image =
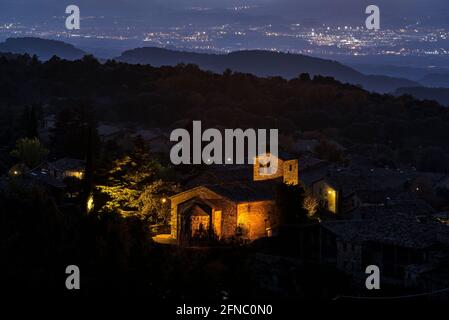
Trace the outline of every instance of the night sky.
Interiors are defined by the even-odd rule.
[[[402,23],[405,18],[410,20],[417,19],[424,20],[429,24],[449,25],[449,2],[445,0],[315,0],[162,0],[80,0],[73,1],[49,0],[0,0],[0,15],[3,19],[7,17],[27,21],[41,21],[49,17],[62,14],[66,5],[71,4],[76,4],[82,7],[84,14],[93,15],[101,14],[129,19],[147,17],[147,24],[158,24],[163,22],[173,25],[179,22],[180,15],[183,19],[190,19],[194,22],[214,13],[220,12],[225,15],[230,15],[224,9],[236,6],[258,6],[250,13],[244,12],[240,13],[242,19],[246,19],[246,15],[273,22],[307,20],[313,21],[317,23],[352,23],[360,19],[365,7],[370,4],[380,5],[385,23],[394,25]],[[215,10],[200,13],[196,12],[186,12],[185,8],[202,7]]]
[[[250,49],[275,50],[350,61],[376,62],[428,66],[445,66],[449,60],[449,0],[229,0],[37,0],[0,0],[0,42],[12,37],[34,37],[56,39],[68,42],[102,57],[115,57],[124,50],[145,46],[153,46],[212,52],[227,52]],[[374,35],[365,33],[366,7],[371,4],[379,5],[381,13],[381,31]],[[81,12],[81,30],[69,33],[65,28],[65,7],[71,4],[79,5]]]

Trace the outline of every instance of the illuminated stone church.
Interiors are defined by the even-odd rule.
[[[279,217],[275,205],[275,184],[284,183],[294,185],[298,184],[298,160],[281,154],[277,159],[277,168],[273,171],[273,161],[262,161],[261,157],[256,158],[252,169],[247,166],[219,166],[208,171],[201,176],[196,178],[191,188],[171,197],[171,237],[181,245],[190,243],[197,240],[228,240],[239,239],[243,241],[250,241],[270,235],[273,229],[279,222]]]

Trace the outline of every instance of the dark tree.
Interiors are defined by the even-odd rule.
[[[300,185],[296,185],[296,186],[284,184],[280,184],[276,186],[276,195],[275,200],[277,208],[279,211],[282,223],[285,224],[290,224],[303,223],[307,221],[307,210],[303,208],[303,203],[306,196],[305,191]]]
[[[26,106],[24,109],[21,119],[21,124],[23,132],[24,137],[30,138],[30,139],[38,137],[38,118],[40,111],[40,107],[37,105],[33,104],[30,108],[30,106]]]
[[[55,128],[51,132],[52,150],[55,156],[60,157],[71,157],[81,159],[86,159],[89,148],[95,150],[99,143],[98,134],[96,130],[96,121],[90,105],[84,103],[74,102],[63,108],[56,116]],[[92,147],[88,147],[90,143]]]

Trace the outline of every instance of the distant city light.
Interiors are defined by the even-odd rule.
[[[51,24],[35,24],[27,26],[22,23],[7,21],[0,25],[0,37],[27,37],[32,36],[46,38],[68,39],[75,38],[79,41],[107,40],[124,42],[129,41],[139,41],[148,42],[151,46],[180,48],[194,50],[208,50],[225,53],[245,49],[255,49],[313,55],[356,55],[365,56],[369,55],[414,56],[449,56],[449,52],[444,43],[449,37],[449,30],[445,27],[433,27],[416,24],[394,28],[383,28],[376,32],[372,32],[361,26],[319,24],[313,27],[307,26],[300,23],[292,23],[286,27],[274,24],[246,24],[220,23],[200,26],[192,23],[178,24],[168,27],[150,28],[138,22],[134,25],[117,20],[111,21],[111,27],[105,27],[105,16],[88,16],[89,25],[84,25],[76,34],[59,29],[52,29]],[[245,5],[227,8],[234,11],[245,10],[249,12],[258,6]],[[195,11],[206,11],[211,9],[206,7],[194,7],[186,10]],[[52,19],[61,19],[56,16]]]

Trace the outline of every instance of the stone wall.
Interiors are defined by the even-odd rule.
[[[279,167],[275,173],[269,174],[269,170],[274,168],[272,166],[267,168],[263,168],[264,159],[267,159],[263,157],[259,157],[255,159],[253,167],[253,181],[259,181],[270,180],[282,177],[284,183],[293,185],[297,185],[299,182],[298,171],[299,173],[299,163],[297,159],[289,160],[285,160],[277,159],[278,163],[277,166]],[[261,173],[265,170],[266,172],[265,174]]]
[[[263,164],[260,163],[262,162],[263,163],[264,159],[269,157],[256,157],[253,167],[253,180],[256,181],[261,181],[275,179],[281,177],[283,177],[283,162],[281,159],[277,159],[278,163],[278,165],[277,163],[278,168],[276,172],[272,174],[268,174],[268,171],[267,172],[267,174],[261,174],[261,171],[265,170],[268,170],[271,168],[263,168]],[[272,166],[271,169],[273,168]]]
[[[337,268],[342,271],[348,274],[359,274],[362,270],[362,248],[361,244],[349,242],[342,240],[337,240]]]
[[[298,160],[294,159],[295,160],[288,160],[283,162],[283,182],[286,184],[292,185],[296,185],[299,183],[298,172],[299,169]]]
[[[221,238],[224,239],[228,239],[234,236],[235,236],[236,229],[237,225],[237,205],[231,202],[224,202],[222,208],[222,221],[221,232],[222,230]]]
[[[224,198],[205,187],[198,187],[171,197],[171,236],[174,240],[178,238],[178,209],[179,205],[194,198],[198,198],[206,200],[220,200],[217,205],[213,206],[211,221],[213,229],[219,238],[225,240],[236,236],[237,226],[241,225],[245,231],[244,239],[252,240],[267,236],[267,228],[271,228],[278,225],[278,217],[274,202],[273,200],[244,203],[238,205]],[[216,214],[217,211],[221,211],[221,214]]]
[[[274,201],[260,201],[258,202],[251,202],[237,205],[237,225],[241,227],[243,231],[243,237],[249,240],[255,240],[255,239],[267,236],[267,228],[270,228],[276,225],[278,221],[276,213]]]

